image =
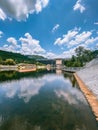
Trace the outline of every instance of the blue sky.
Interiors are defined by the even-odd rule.
[[[84,46],[85,48],[92,49],[96,49],[98,46],[98,0],[16,0],[0,0],[0,49],[15,52],[21,53],[25,55],[40,55],[44,56],[48,58],[55,58],[59,57],[64,58],[70,57],[71,55],[75,54],[75,49],[79,46]]]

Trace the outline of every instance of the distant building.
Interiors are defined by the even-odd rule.
[[[56,59],[56,67],[57,69],[61,69],[63,65],[62,59]]]

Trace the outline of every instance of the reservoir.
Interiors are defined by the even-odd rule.
[[[21,73],[13,71],[5,72],[0,72],[0,130],[98,130],[98,125],[92,112],[90,107],[83,94],[80,90],[78,85],[72,73],[63,72],[60,70],[53,70],[49,71],[45,70],[40,70],[40,71],[25,73]]]

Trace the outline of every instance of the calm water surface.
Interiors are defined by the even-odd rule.
[[[58,71],[43,71],[27,73],[5,72],[0,72],[0,130],[98,130],[98,124],[97,124],[89,106],[83,95],[79,89],[79,88],[72,74],[67,73],[63,73],[61,74],[60,70],[56,70]]]

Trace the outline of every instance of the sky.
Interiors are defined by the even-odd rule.
[[[92,49],[90,50],[98,49],[98,0],[0,0],[0,50],[4,50],[19,53],[26,55],[41,55],[48,58],[68,58],[75,54],[75,49],[80,46],[82,46],[86,48],[87,49]]]

